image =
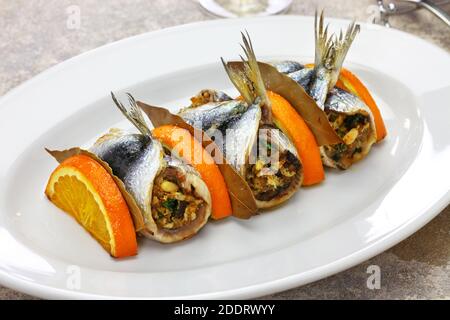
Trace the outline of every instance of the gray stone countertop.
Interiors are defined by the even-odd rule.
[[[83,0],[0,0],[0,53],[0,96],[44,70],[69,58],[107,43],[138,34],[171,26],[215,18],[200,9],[195,0],[111,0],[107,1]],[[389,250],[359,265],[338,274],[305,286],[265,297],[271,299],[450,299],[450,205],[434,219],[415,234]],[[390,18],[391,26],[416,35],[450,51],[450,33],[448,27],[423,9],[409,14]],[[324,7],[328,16],[368,21],[370,13],[369,5],[373,5],[376,1],[368,0],[353,1],[349,0],[294,0],[289,14],[313,15],[316,7]],[[381,288],[373,290],[367,289],[366,282],[368,277],[367,268],[371,265],[378,265],[381,270]],[[78,6],[81,11],[81,25],[78,30],[67,29],[67,8],[72,5]],[[29,299],[33,297],[0,286],[0,299]]]

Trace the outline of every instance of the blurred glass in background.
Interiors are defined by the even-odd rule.
[[[429,11],[446,24],[450,27],[450,17],[448,9],[448,5],[450,4],[450,0],[377,0],[380,16],[379,21],[373,21],[382,24],[389,27],[389,17],[395,15],[404,14],[409,13],[418,9],[425,9]]]
[[[200,5],[209,12],[215,15],[223,17],[231,17],[254,16],[261,16],[277,14],[287,11],[293,0],[199,0]]]

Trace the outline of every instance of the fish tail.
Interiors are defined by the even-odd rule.
[[[137,105],[135,99],[130,93],[126,93],[129,103],[129,108],[125,107],[116,97],[112,91],[111,96],[115,104],[125,117],[144,135],[151,137],[151,131],[148,126],[143,116],[142,112]]]
[[[335,53],[334,54],[332,81],[331,85],[334,87],[338,79],[340,71],[342,67],[345,58],[356,36],[360,30],[360,26],[354,20],[348,27],[344,35],[341,29],[339,36],[335,41],[334,48]]]
[[[325,68],[330,71],[330,79],[328,85],[329,90],[334,87],[338,79],[341,68],[343,64],[344,60],[353,41],[360,30],[360,26],[354,21],[349,25],[345,33],[345,36],[341,29],[338,37],[334,34],[328,36],[328,25],[324,26],[324,12],[322,11],[319,18],[316,10],[315,19],[315,69]]]
[[[315,32],[315,68],[317,69],[323,66],[327,66],[327,61],[330,56],[333,49],[333,36],[328,37],[328,25],[324,26],[324,11],[322,10],[319,18],[318,15],[318,11],[315,12],[315,18],[314,22]]]
[[[252,104],[254,100],[253,89],[250,82],[245,73],[240,70],[234,68],[227,64],[223,58],[221,58],[222,63],[224,67],[229,78],[235,87],[239,92],[243,98],[248,104]]]
[[[259,97],[263,103],[268,103],[268,99],[266,90],[254,51],[250,36],[246,30],[245,34],[241,32],[243,44],[241,47],[243,50],[247,59],[246,60],[241,57],[245,67],[245,73],[247,77],[250,81],[254,90],[253,91],[255,99]]]
[[[244,52],[245,58],[241,55],[241,59],[244,66],[244,71],[237,70],[231,67],[222,59],[225,68],[230,79],[248,104],[255,103],[259,98],[259,102],[262,108],[264,122],[271,122],[271,115],[270,104],[265,87],[264,83],[258,64],[251,40],[248,32],[244,33],[241,32],[243,44],[240,45]]]

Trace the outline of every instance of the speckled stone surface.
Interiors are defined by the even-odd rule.
[[[194,0],[111,0],[107,1],[91,0],[0,0],[0,53],[0,96],[11,89],[42,71],[71,57],[104,44],[134,35],[175,25],[215,18],[202,11]],[[362,264],[341,273],[308,285],[266,297],[270,299],[450,299],[450,205],[427,225],[412,236],[391,249]],[[312,15],[317,6],[326,8],[327,16],[347,18],[368,21],[371,11],[368,5],[373,5],[376,1],[368,0],[298,0],[294,2],[289,13],[293,14]],[[407,15],[390,18],[393,27],[413,33],[450,51],[450,33],[447,27],[427,12],[422,10]],[[371,290],[367,288],[367,268],[371,265],[378,265],[381,270],[381,289]],[[81,11],[81,24],[79,29],[72,30],[66,27],[68,15],[66,11],[70,5],[77,5]],[[0,286],[0,299],[29,299],[34,298]]]

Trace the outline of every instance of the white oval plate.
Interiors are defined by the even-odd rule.
[[[374,147],[367,159],[344,172],[328,170],[326,181],[319,186],[303,189],[286,205],[246,221],[234,219],[210,223],[194,239],[174,245],[164,245],[141,239],[139,256],[117,262],[108,256],[92,238],[67,215],[56,208],[44,197],[43,190],[48,177],[57,164],[44,151],[44,147],[59,148],[89,145],[95,137],[114,126],[128,126],[110,100],[109,91],[129,91],[138,98],[159,105],[169,106],[174,110],[188,103],[188,97],[205,87],[230,90],[231,86],[219,62],[219,56],[234,60],[239,53],[240,31],[247,29],[252,37],[257,55],[262,60],[288,58],[312,62],[313,52],[313,18],[286,16],[253,19],[221,20],[183,26],[137,36],[102,47],[69,60],[43,73],[9,93],[0,100],[0,134],[2,138],[0,164],[0,280],[3,285],[37,296],[48,298],[239,298],[255,297],[305,284],[349,268],[387,249],[419,229],[448,204],[450,196],[450,106],[450,59],[446,52],[414,36],[372,25],[364,25],[348,55],[346,65],[365,82],[379,104],[387,125],[389,136],[383,143]],[[332,26],[343,28],[348,22],[330,19]]]

